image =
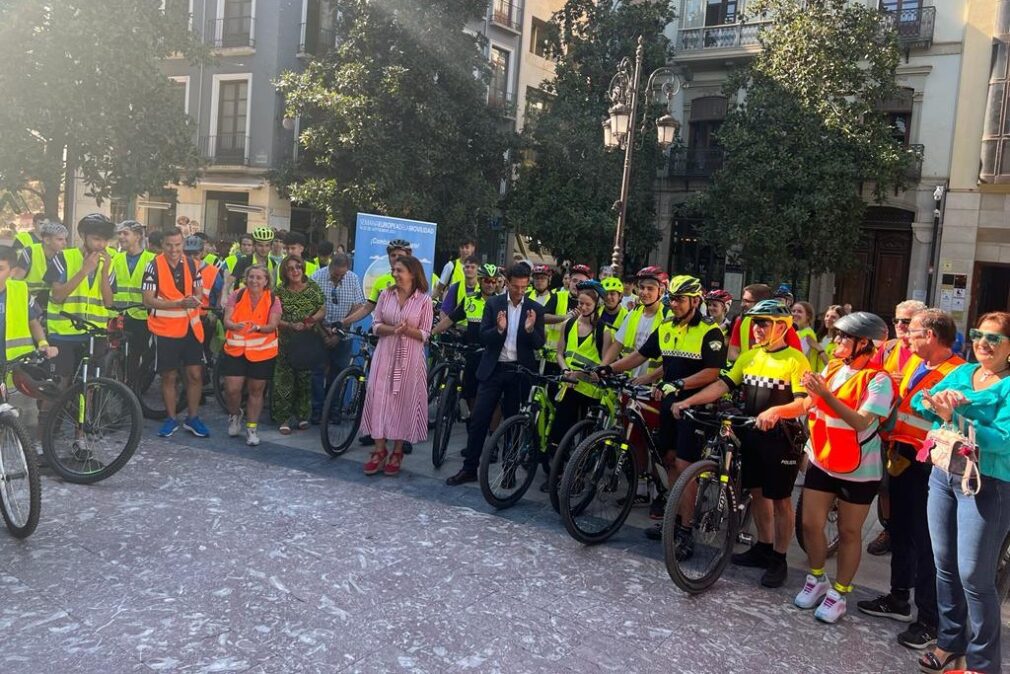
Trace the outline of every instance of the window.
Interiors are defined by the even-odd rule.
[[[911,141],[911,133],[914,89],[909,88],[901,88],[896,95],[880,104],[880,110],[885,116],[892,131],[892,135],[897,143],[907,146]]]
[[[175,226],[177,195],[176,190],[169,189],[159,194],[151,194],[138,206],[143,206],[146,212],[144,222],[148,227],[149,231],[163,230]]]
[[[707,0],[705,15],[705,26],[715,26],[737,22],[737,0]]]
[[[170,78],[171,95],[176,108],[188,114],[189,110],[188,98],[189,88],[189,78],[184,76],[182,77],[174,77]]]
[[[510,61],[510,52],[492,45],[490,53],[491,57],[491,78],[489,90],[489,104],[497,108],[504,108],[508,105]]]
[[[248,47],[253,46],[252,38],[254,9],[253,0],[221,0],[223,7],[219,9],[219,15],[220,25],[218,30],[219,42],[219,47]]]
[[[547,58],[547,50],[548,42],[547,38],[548,32],[548,23],[536,17],[532,17],[531,25],[530,44],[529,51],[540,57]]]
[[[881,9],[884,11],[893,11],[916,10],[920,9],[922,5],[922,0],[881,0]]]
[[[248,107],[248,79],[226,80],[220,82],[216,136],[214,157],[220,161],[243,162],[246,155],[246,134]]]
[[[248,215],[246,211],[248,206],[249,198],[248,192],[224,192],[208,191],[206,195],[205,208],[205,232],[211,236],[219,236],[225,234],[243,234],[247,232]]]
[[[549,109],[552,99],[550,95],[540,89],[532,87],[527,87],[526,92],[526,99],[524,120],[524,124],[527,128],[533,126],[542,115]]]
[[[520,30],[521,10],[520,6],[516,3],[509,0],[493,0],[492,5],[492,13],[491,20],[495,23],[508,27],[516,31]]]

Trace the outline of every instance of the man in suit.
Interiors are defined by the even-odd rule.
[[[504,417],[516,414],[529,389],[529,382],[518,368],[522,367],[532,370],[537,369],[536,352],[545,345],[544,316],[543,307],[525,295],[530,282],[531,268],[524,263],[515,263],[508,269],[506,293],[489,298],[486,302],[479,335],[480,342],[485,348],[477,370],[478,388],[475,405],[469,421],[467,445],[463,453],[464,465],[460,471],[447,479],[446,485],[454,486],[477,480],[477,471],[480,457],[494,411],[502,399]]]

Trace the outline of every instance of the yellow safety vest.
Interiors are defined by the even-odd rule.
[[[464,324],[480,324],[483,318],[486,301],[482,294],[478,291],[467,296],[465,302],[465,319]]]
[[[92,282],[86,276],[77,287],[73,288],[64,303],[58,305],[50,299],[47,314],[47,329],[50,334],[62,336],[86,335],[85,331],[76,329],[70,320],[60,315],[61,310],[80,318],[102,326],[112,313],[105,306],[100,287],[102,275],[108,274],[110,270],[106,269],[104,259],[98,265]],[[66,264],[66,273],[68,281],[82,268],[84,257],[79,247],[63,250]]]
[[[5,313],[5,347],[6,359],[9,361],[34,350],[35,343],[30,331],[28,312],[29,300],[29,289],[25,282],[12,279],[8,279],[6,286]]]
[[[623,356],[636,351],[635,341],[638,329],[638,325],[644,314],[644,306],[637,307],[627,315],[624,325],[624,338],[621,347],[621,355]],[[650,334],[662,325],[664,318],[664,311],[658,310],[652,319],[652,324]],[[648,364],[650,371],[661,366],[661,360],[650,360]]]
[[[16,234],[15,240],[21,243],[23,248],[27,248],[38,242],[37,241],[33,233],[29,231],[23,231]]]
[[[156,257],[153,252],[145,250],[141,253],[132,273],[130,272],[125,251],[117,254],[113,259],[112,268],[116,283],[116,290],[114,294],[114,308],[121,309],[127,305],[143,303],[142,286],[142,278],[149,263]],[[138,320],[147,320],[148,314],[146,308],[130,308],[125,314],[131,318]]]
[[[701,360],[705,337],[715,325],[703,319],[695,325],[666,322],[661,323],[658,329],[660,349],[663,357],[672,358],[682,358],[694,360]]]
[[[819,353],[811,347],[809,351],[806,355],[812,371],[817,373],[821,372],[826,364],[822,364]],[[797,335],[800,339],[801,347],[804,347],[803,340],[807,338],[814,343],[819,343],[816,334],[812,328],[808,327],[797,331]]]
[[[563,322],[545,326],[546,343],[545,347],[551,355],[556,353],[556,346],[561,336],[561,332],[565,323]],[[555,311],[555,315],[565,315],[568,311],[569,307],[570,291],[563,289],[555,292],[557,299]]]
[[[617,315],[612,323],[604,324],[615,332],[621,328],[629,313],[627,309],[623,305],[619,305]],[[602,314],[606,308],[601,306],[600,314]]]
[[[596,342],[597,330],[595,326],[592,332],[580,341],[577,324],[578,318],[573,318],[565,323],[566,337],[565,361],[569,368],[575,370],[587,370],[599,365],[603,360]],[[588,382],[580,382],[572,386],[576,391],[591,398],[598,399],[602,397],[602,389]]]
[[[463,286],[465,286],[465,276],[463,268],[463,263],[460,257],[453,261],[453,268],[448,282],[445,287],[447,287],[453,283],[459,283]]]
[[[35,294],[47,288],[44,278],[48,270],[48,260],[45,255],[43,244],[39,243],[35,243],[25,247],[30,253],[31,266],[29,268],[23,281],[27,283],[30,294]]]

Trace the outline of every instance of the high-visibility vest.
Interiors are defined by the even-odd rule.
[[[467,296],[465,302],[465,323],[471,324],[475,323],[479,325],[482,322],[486,301],[482,293],[478,291]]]
[[[527,296],[534,301],[543,306],[545,305],[552,295],[552,291],[548,289],[548,290],[540,296],[532,285],[527,288]]]
[[[546,340],[545,347],[550,354],[555,354],[557,344],[560,339],[564,323],[557,323],[545,326],[545,332]],[[570,292],[566,289],[555,291],[556,302],[555,315],[562,316],[568,312],[569,306]]]
[[[896,373],[901,371],[900,360],[902,347],[901,340],[896,339],[886,341],[882,348],[884,352],[882,369],[886,372],[891,373]]]
[[[29,293],[35,294],[47,288],[44,278],[48,270],[48,259],[46,258],[44,248],[42,243],[35,243],[25,247],[29,251],[31,264],[23,280],[28,284]]]
[[[811,346],[805,354],[813,372],[820,372],[826,364],[822,364],[819,352]],[[808,339],[813,345],[818,343],[815,331],[812,328],[808,327],[797,331],[797,335],[800,340],[801,352],[805,346],[804,339]]]
[[[627,318],[629,312],[623,305],[619,305],[617,313],[612,322],[604,324],[609,328],[615,331],[619,330]],[[603,309],[601,307],[601,317],[603,313]]]
[[[923,361],[920,357],[913,355],[906,364],[898,391],[900,401],[893,415],[893,426],[889,426],[886,431],[882,430],[881,435],[888,441],[910,445],[919,450],[932,427],[932,423],[919,416],[912,410],[911,401],[915,394],[921,390],[929,390],[955,368],[965,363],[963,359],[954,355],[921,377],[914,387],[910,387],[912,376]]]
[[[644,314],[645,306],[639,306],[630,312],[625,320],[624,329],[624,338],[621,347],[621,355],[623,356],[634,352],[637,348],[635,342],[638,330],[638,326]],[[659,309],[652,318],[652,324],[650,332],[657,330],[663,322],[664,318],[664,312]],[[648,364],[648,369],[653,370],[661,365],[661,360],[650,360]]]
[[[683,358],[693,360],[701,360],[704,347],[704,339],[714,326],[713,322],[702,320],[694,325],[683,323],[663,322],[658,326],[660,350],[663,358]]]
[[[233,274],[236,265],[238,260],[238,255],[232,254],[223,259],[223,264],[226,269],[228,274]]]
[[[465,278],[463,261],[459,258],[453,261],[453,268],[446,286],[447,287],[453,283],[459,283],[465,287]]]
[[[5,338],[6,360],[9,361],[34,350],[35,343],[30,330],[28,311],[29,301],[29,290],[26,282],[13,279],[8,279],[6,283],[5,314]]]
[[[41,241],[30,231],[23,231],[16,234],[15,239],[16,241],[21,243],[22,247],[27,248]]]
[[[456,306],[458,306],[464,302],[468,302],[469,298],[475,296],[481,297],[481,292],[479,287],[475,287],[473,291],[467,292],[465,284],[465,279],[464,282],[456,286]],[[461,327],[466,325],[469,319],[465,319],[456,324]]]
[[[201,303],[201,315],[206,315],[207,310],[210,306],[210,295],[219,273],[219,269],[215,266],[211,264],[206,264],[198,270],[202,278],[203,293]]]
[[[132,272],[129,269],[126,251],[119,253],[113,258],[112,267],[113,273],[116,280],[116,290],[114,294],[114,306],[119,309],[131,304],[143,304],[142,285],[142,279],[147,266],[157,256],[149,251],[143,249]],[[128,309],[125,315],[137,320],[147,320],[148,314],[146,307]]]
[[[186,336],[188,329],[192,329],[198,341],[202,343],[205,339],[199,309],[187,309],[179,306],[167,309],[152,309],[148,321],[148,328],[152,334],[162,337],[179,339]],[[171,269],[164,254],[159,254],[154,260],[157,270],[158,287],[156,297],[170,301],[181,301],[186,295],[176,287]],[[192,287],[193,281],[187,258],[183,257],[179,263],[183,265],[184,290]]]
[[[276,332],[265,333],[227,329],[224,352],[234,357],[243,357],[252,362],[260,362],[276,357],[278,353],[278,340]],[[231,316],[232,323],[248,323],[261,326],[268,324],[270,312],[274,299],[269,290],[265,290],[256,306],[252,307],[251,293],[244,289],[239,291],[239,295]]]
[[[571,318],[564,324],[564,328],[566,337],[564,359],[569,368],[575,370],[589,370],[603,362],[600,350],[601,345],[597,345],[597,337],[602,336],[596,325],[591,333],[580,341],[578,330],[578,318]],[[572,386],[576,391],[594,399],[602,398],[602,389],[588,382],[580,382]]]
[[[72,289],[64,302],[60,304],[53,302],[51,298],[47,308],[47,330],[51,335],[64,336],[86,335],[85,330],[78,330],[69,319],[60,315],[61,311],[98,325],[104,325],[112,313],[105,307],[101,291],[101,279],[103,274],[109,274],[111,270],[106,268],[104,260],[100,260],[91,282],[86,275],[77,287]],[[68,281],[82,269],[84,256],[80,248],[74,247],[63,251],[66,265],[66,276]]]
[[[840,417],[822,398],[815,397],[815,402],[808,415],[808,424],[811,446],[817,463],[826,470],[837,473],[851,473],[861,465],[862,451],[857,431]],[[848,379],[838,388],[832,391],[833,395],[847,407],[857,411],[872,380],[882,370],[873,365],[868,365]],[[828,385],[845,363],[842,359],[833,359],[827,366],[824,378]],[[896,386],[889,376],[888,383],[896,394]]]
[[[313,263],[306,260],[304,262],[305,266],[304,277],[307,279],[318,270],[318,266]],[[282,282],[281,277],[281,265],[277,264],[275,268],[275,287],[281,285]]]
[[[220,259],[218,255],[214,253],[210,253],[203,258],[203,262],[208,265],[216,266]]]

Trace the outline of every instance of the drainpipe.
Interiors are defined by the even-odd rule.
[[[939,245],[939,240],[942,232],[941,225],[941,208],[945,191],[944,185],[938,185],[934,191],[933,196],[934,202],[933,223],[928,271],[927,295],[926,302],[927,306],[932,306],[935,293],[936,267],[938,263],[937,256]]]

